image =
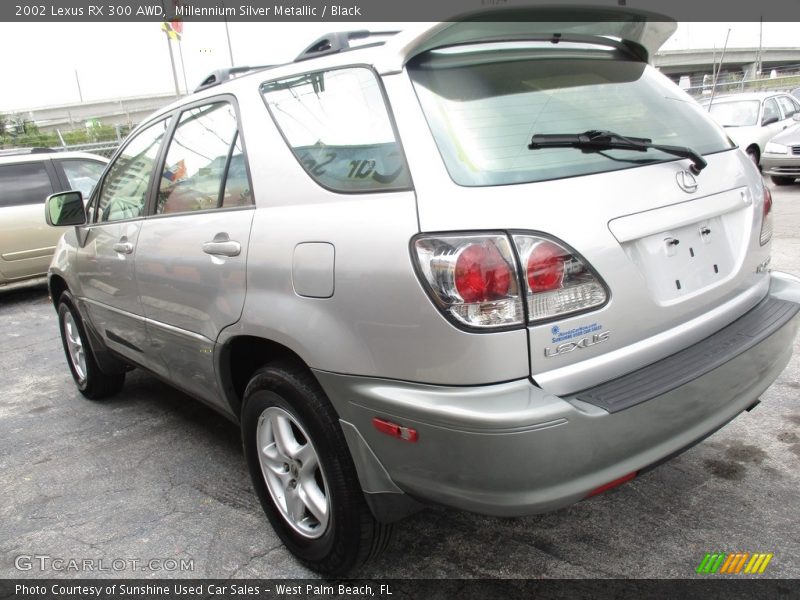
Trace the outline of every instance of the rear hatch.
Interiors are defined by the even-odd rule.
[[[533,40],[459,45],[427,51],[408,62],[407,69],[442,161],[414,172],[421,231],[502,232],[534,236],[560,245],[570,256],[558,277],[568,278],[571,271],[594,278],[605,289],[606,298],[550,317],[535,318],[532,302],[539,301],[528,287],[528,319],[531,377],[551,393],[568,394],[613,379],[685,348],[738,318],[762,299],[769,284],[764,270],[770,247],[761,244],[765,193],[759,174],[694,101],[616,40],[562,37],[557,44]],[[528,147],[534,134],[574,134],[598,130],[649,139],[658,144],[692,149],[709,163],[698,172],[692,172],[692,161],[664,150]],[[525,273],[525,250],[517,244],[514,259]]]

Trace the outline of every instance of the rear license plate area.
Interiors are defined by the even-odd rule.
[[[714,217],[688,225],[663,231],[624,244],[626,251],[645,276],[648,286],[659,301],[669,301],[691,294],[722,281],[732,273],[735,259],[722,217]]]

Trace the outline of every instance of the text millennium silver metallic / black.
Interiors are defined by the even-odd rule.
[[[246,4],[235,7],[179,5],[175,6],[175,17],[182,17],[324,17],[326,14],[330,16],[362,16],[360,6],[343,6],[334,4],[328,5],[289,5],[277,4],[270,6],[259,6]]]

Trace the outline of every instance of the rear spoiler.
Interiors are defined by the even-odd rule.
[[[633,49],[636,55],[646,62],[676,30],[677,24],[672,18],[656,13],[624,8],[568,5],[515,7],[471,12],[456,16],[453,20],[404,31],[388,41],[380,59],[374,65],[380,74],[399,73],[407,62],[415,56],[436,48],[471,43],[532,39],[538,40],[588,36],[616,38]]]

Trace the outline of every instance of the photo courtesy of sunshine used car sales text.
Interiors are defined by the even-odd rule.
[[[344,583],[328,584],[320,582],[297,584],[289,582],[272,584],[268,586],[245,583],[190,583],[174,582],[162,584],[149,583],[139,584],[120,582],[88,584],[52,583],[47,585],[27,584],[15,584],[14,591],[18,597],[76,597],[95,598],[117,597],[121,598],[134,597],[164,597],[177,596],[185,598],[196,597],[263,597],[267,596],[340,597],[368,597],[387,598],[392,596],[390,584]]]

